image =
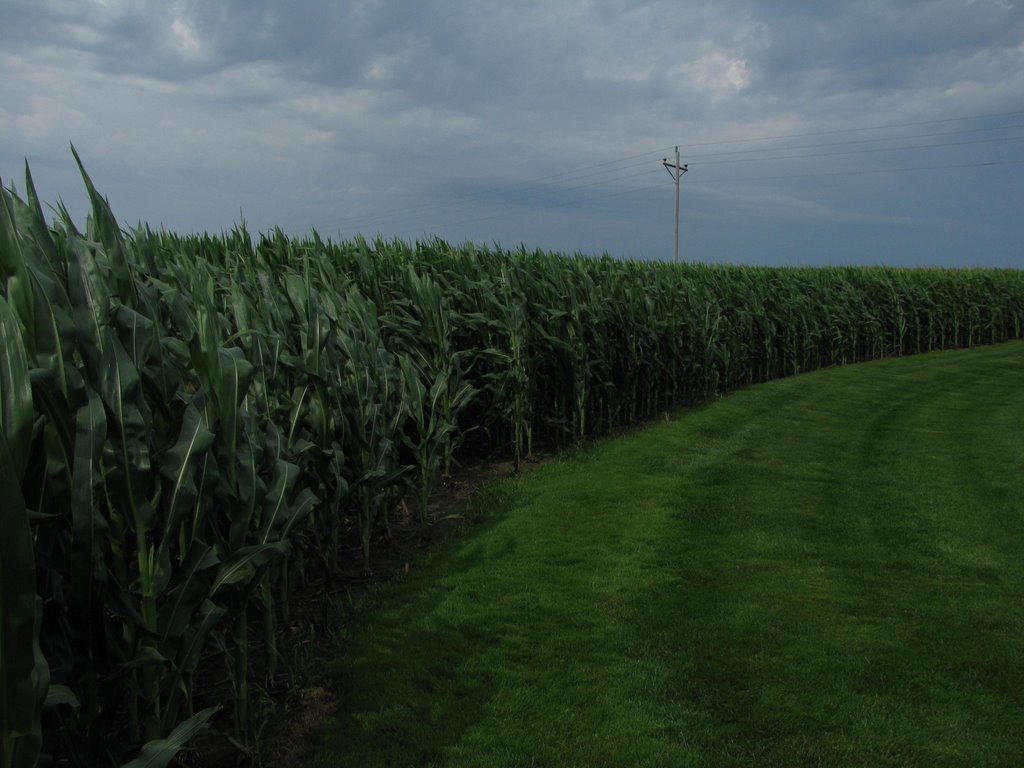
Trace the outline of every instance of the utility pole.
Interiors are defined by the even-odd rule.
[[[679,257],[679,211],[680,189],[680,179],[683,173],[687,172],[689,165],[680,165],[680,155],[678,145],[675,148],[675,164],[670,164],[667,158],[663,158],[663,165],[673,178],[675,185],[675,226],[674,249],[674,263],[678,263]]]

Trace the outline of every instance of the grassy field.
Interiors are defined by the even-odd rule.
[[[464,539],[422,564],[368,606],[340,642],[330,676],[342,706],[322,730],[314,765],[393,766],[1004,766],[1021,764],[1024,744],[1024,343],[838,367],[753,387],[624,438],[608,440],[485,491],[482,519]]]

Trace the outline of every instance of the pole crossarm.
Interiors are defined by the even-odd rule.
[[[678,165],[669,163],[666,157],[663,161],[663,165],[670,174],[674,181],[678,181],[682,174],[688,172],[688,164]]]

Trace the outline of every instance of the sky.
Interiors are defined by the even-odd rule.
[[[659,3],[624,0],[449,0],[320,2],[248,0],[0,0],[0,180],[22,192],[26,159],[42,200],[64,203],[76,221],[85,222],[87,196],[69,147],[72,143],[124,228],[143,222],[182,233],[229,231],[242,220],[253,233],[280,228],[289,234],[417,240],[431,238],[648,260],[674,259],[675,181],[663,162],[680,150],[680,256],[681,260],[776,265],[1024,266],[1024,2],[1009,0],[673,0]]]

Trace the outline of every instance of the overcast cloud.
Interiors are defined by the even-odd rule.
[[[85,219],[85,195],[68,147],[71,141],[124,226],[142,221],[181,232],[229,230],[243,215],[251,230],[338,236],[431,237],[650,259],[671,259],[674,191],[661,160],[678,144],[689,170],[682,178],[682,252],[685,259],[771,264],[842,263],[1024,266],[1024,218],[1020,214],[1024,161],[1024,8],[1005,0],[763,1],[748,0],[499,2],[456,0],[409,2],[210,2],[130,0],[0,0],[0,178],[21,188],[26,157],[44,201],[63,200],[77,218]]]

